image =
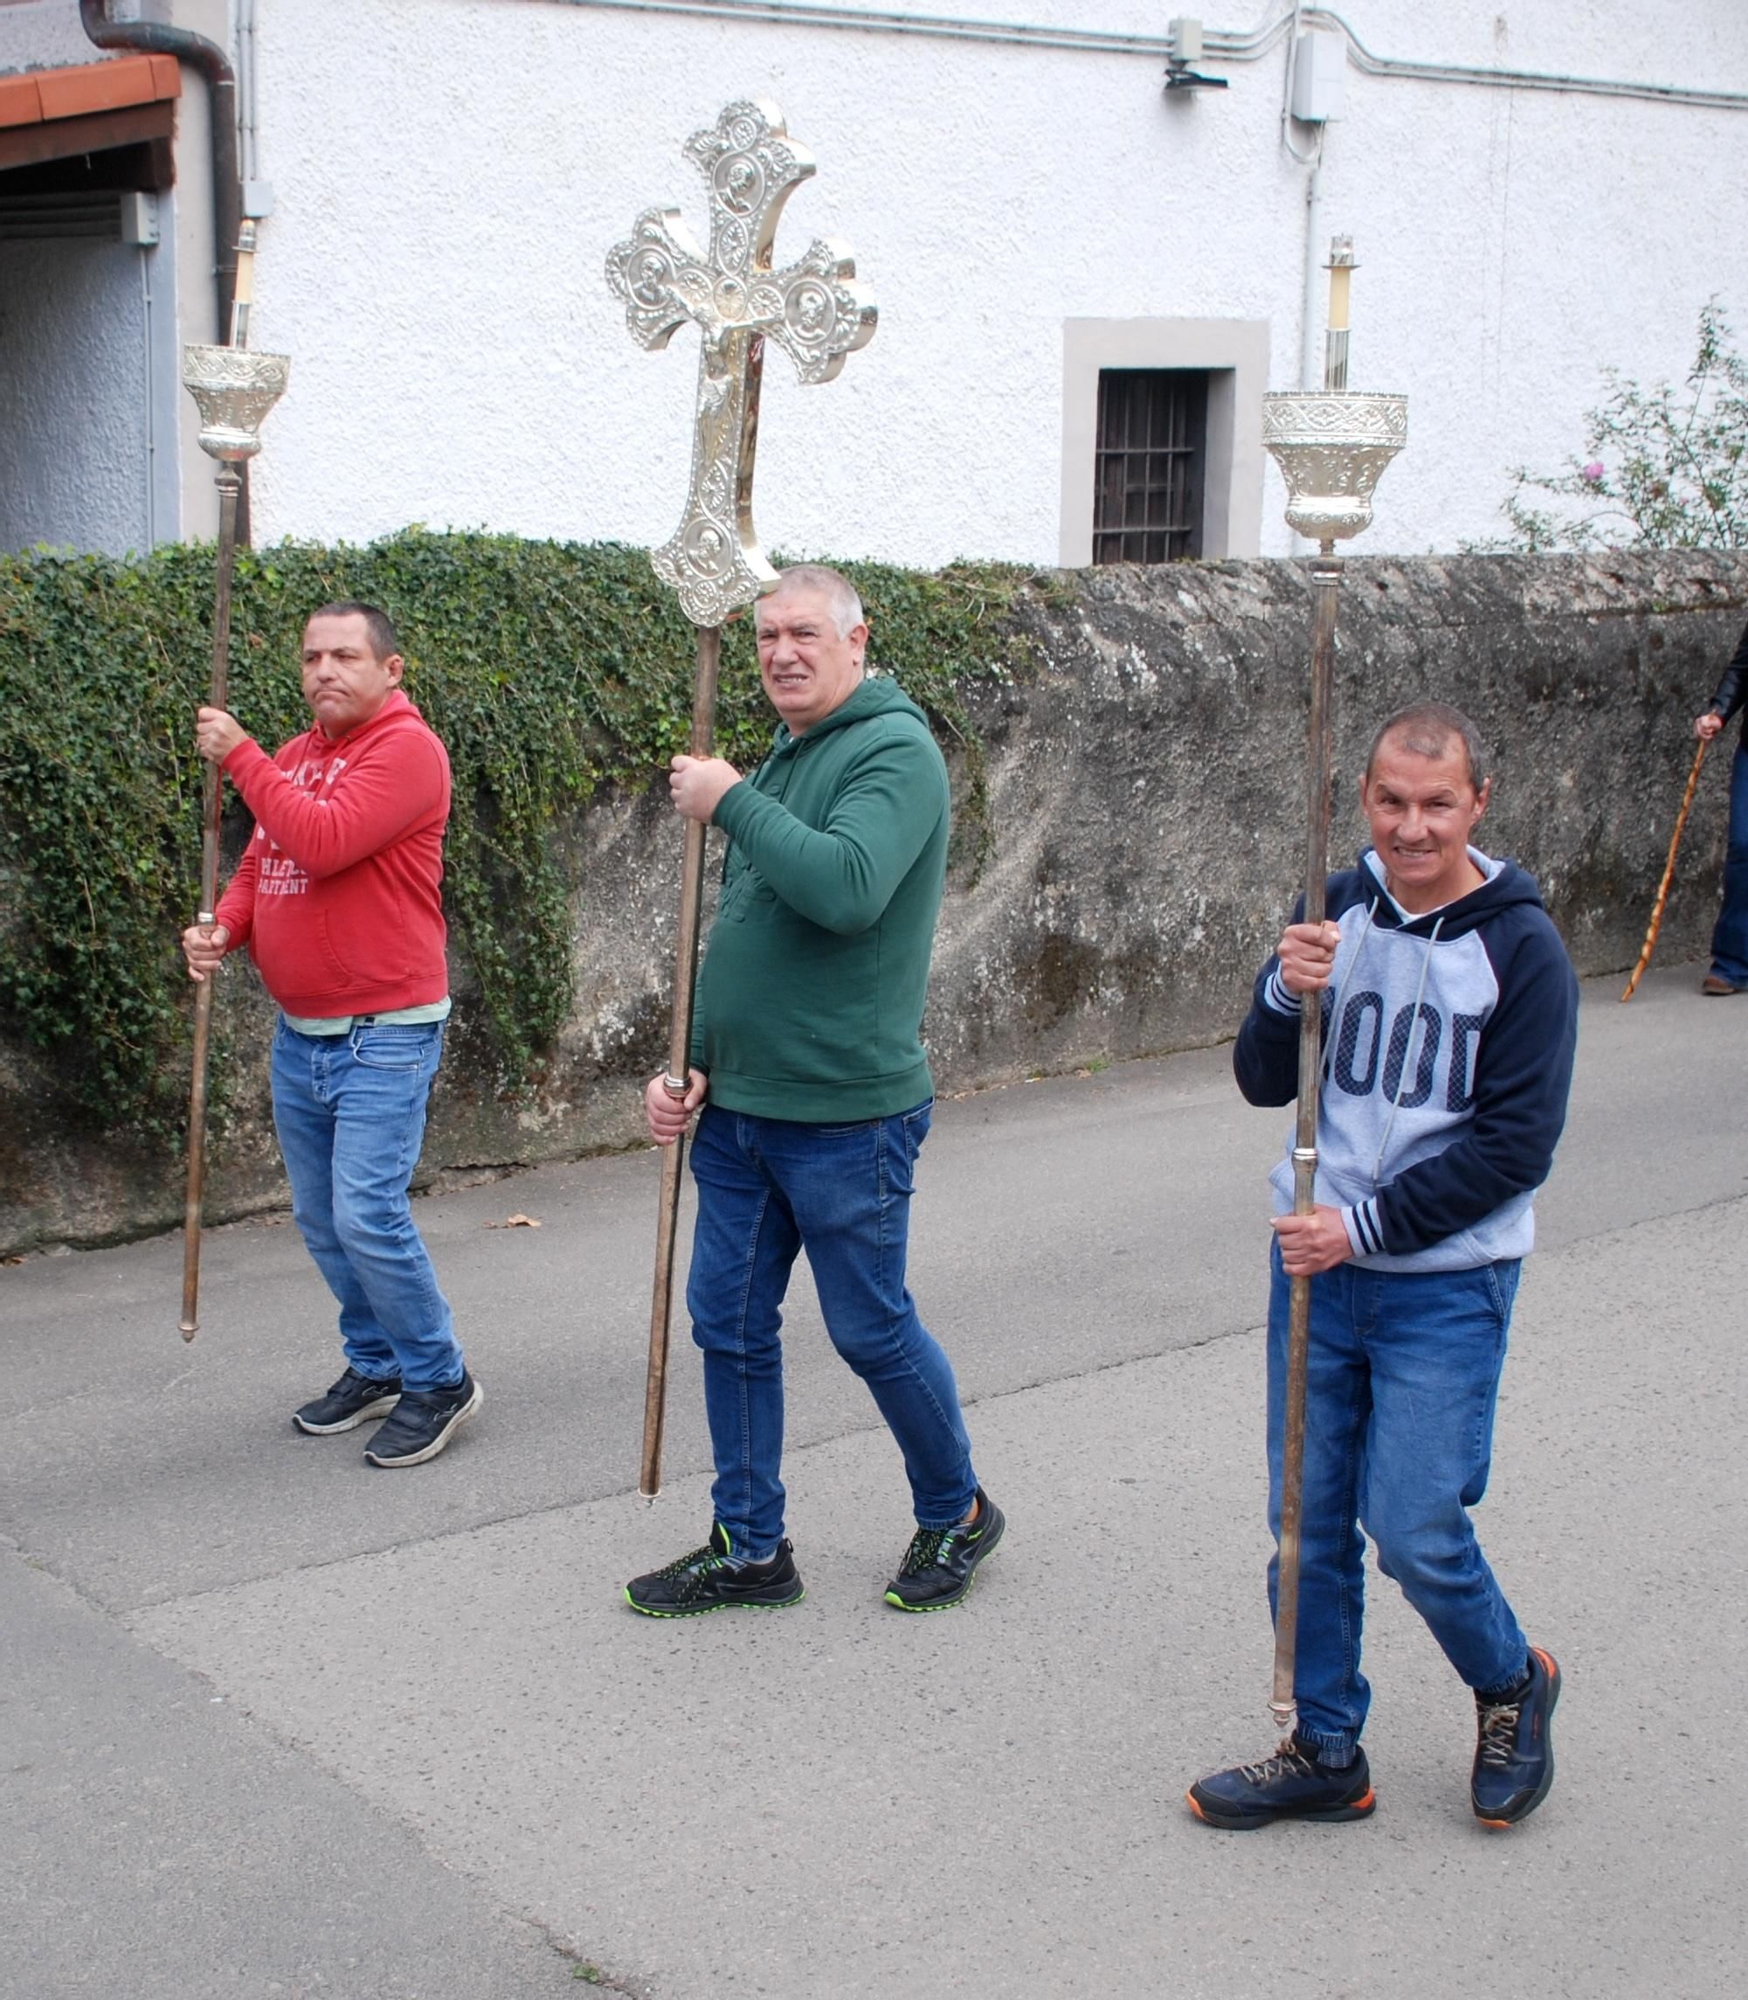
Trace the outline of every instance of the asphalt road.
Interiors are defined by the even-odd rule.
[[[288,1224],[241,1224],[209,1238],[199,1341],[177,1338],[180,1250],[175,1239],[0,1268],[0,1940],[0,1995],[500,2000],[610,1986],[655,2000],[1036,2000],[1493,1999],[1502,1989],[1620,2000],[1737,1994],[1748,1931],[1742,1896],[1745,1420],[1738,1234],[1748,1222],[1748,1003],[1702,1002],[1690,969],[1655,973],[1627,1009],[1613,980],[1587,988],[1575,1104],[1520,1297],[1483,1536],[1527,1627],[1564,1665],[1559,1784],[1531,1823],[1487,1836],[1466,1808],[1473,1711],[1421,1626],[1380,1579],[1367,1625],[1377,1814],[1365,1824],[1218,1836],[1188,1818],[1180,1794],[1197,1771],[1269,1748],[1260,1418],[1265,1176],[1287,1120],[1240,1104],[1221,1049],[944,1103],[922,1161],[912,1284],[959,1369],[982,1477],[1010,1514],[1009,1538],[960,1612],[907,1620],[878,1601],[910,1529],[896,1450],[823,1338],[803,1273],[789,1327],[791,1531],[810,1595],[794,1612],[665,1624],[626,1612],[619,1582],[703,1539],[709,1487],[695,1355],[678,1341],[663,1500],[635,1497],[655,1165],[648,1152],[551,1168],[423,1201],[419,1209],[488,1404],[442,1461],[401,1475],[366,1468],[360,1438],[301,1439],[288,1411],[337,1373],[327,1298]]]

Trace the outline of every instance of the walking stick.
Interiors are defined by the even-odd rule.
[[[680,527],[650,558],[657,576],[676,591],[687,618],[698,628],[690,754],[710,755],[723,624],[778,581],[753,528],[751,502],[763,358],[767,339],[786,349],[803,384],[830,381],[875,332],[877,309],[841,245],[817,239],[795,264],[773,269],[773,241],[780,212],[793,188],[816,171],[812,156],[788,136],[781,111],[762,100],[740,100],[725,107],[714,126],[694,133],[683,150],[709,187],[709,249],[700,248],[674,208],[647,209],[606,258],[607,283],[625,306],[629,332],[645,348],[660,349],[683,324],[697,323],[702,337],[690,491]],[[671,1308],[684,1138],[663,1150],[639,1489],[650,1500],[660,1491]],[[686,1094],[703,882],[705,827],[687,820],[666,1089],[678,1099]]]
[[[211,671],[207,706],[226,707],[232,595],[242,463],[260,451],[259,425],[283,391],[290,366],[286,356],[250,352],[247,347],[255,240],[254,223],[245,221],[240,235],[230,344],[184,347],[182,380],[198,403],[202,419],[200,445],[219,463],[215,479],[220,504]],[[198,1330],[198,1297],[204,1191],[207,1088],[214,978],[211,972],[196,988],[188,1135],[182,1308],[179,1329],[185,1343],[193,1340]],[[215,922],[223,779],[216,765],[203,759],[203,837],[198,924],[210,934]]]
[[[1652,957],[1660,931],[1673,878],[1678,851],[1710,740],[1702,736],[1694,756],[1669,846],[1665,867],[1658,888],[1641,951],[1621,998],[1623,1004],[1631,999]]]
[[[1332,760],[1335,632],[1343,566],[1334,543],[1363,531],[1372,518],[1371,496],[1385,467],[1406,441],[1406,398],[1347,392],[1348,292],[1354,261],[1351,239],[1339,237],[1332,243],[1330,301],[1324,391],[1264,397],[1264,442],[1276,459],[1289,488],[1288,523],[1320,546],[1312,565],[1313,611],[1311,680],[1307,740],[1307,804],[1303,922],[1320,925],[1325,919]],[[1298,1274],[1290,1282],[1280,1521],[1277,1542],[1275,1641],[1270,1711],[1284,1735],[1296,1729],[1295,1671],[1302,1540],[1303,1477],[1312,1279]],[[1322,1050],[1322,995],[1306,994],[1301,1006],[1297,1111],[1293,1154],[1295,1215],[1314,1212]]]

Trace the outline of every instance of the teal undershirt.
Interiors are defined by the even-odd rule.
[[[370,1018],[375,1025],[413,1025],[445,1020],[451,1012],[452,1000],[446,997],[440,1001],[398,1010],[376,1012]],[[311,1036],[337,1036],[351,1031],[358,1017],[352,1014],[330,1017],[295,1017],[287,1013],[281,1013],[286,1025],[295,1032]]]

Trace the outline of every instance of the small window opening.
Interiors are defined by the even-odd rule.
[[[1204,370],[1107,369],[1099,373],[1093,536],[1093,563],[1159,563],[1201,555],[1209,374]]]

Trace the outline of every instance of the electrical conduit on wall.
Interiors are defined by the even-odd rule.
[[[1170,37],[1131,35],[1099,30],[991,21],[939,15],[891,13],[857,6],[810,5],[807,0],[559,0],[559,4],[624,11],[682,15],[783,26],[847,30],[1168,60],[1174,52]],[[1324,28],[1343,35],[1349,61],[1365,73],[1387,79],[1442,82],[1472,86],[1597,94],[1706,108],[1748,111],[1748,93],[1711,91],[1691,87],[1387,58],[1370,52],[1340,15],[1328,9],[1288,7],[1251,32],[1205,30],[1203,56],[1230,61],[1257,61],[1273,49],[1294,24]]]

